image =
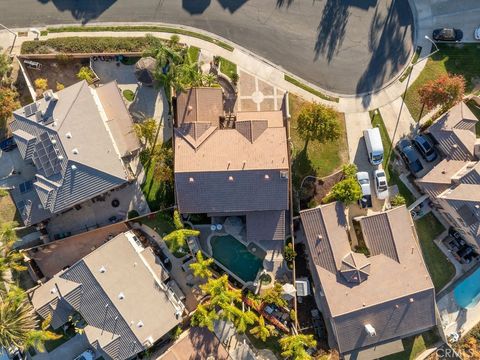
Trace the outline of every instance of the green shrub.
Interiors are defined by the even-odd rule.
[[[132,102],[134,99],[135,95],[133,91],[128,89],[127,89],[123,91],[123,95],[128,101]]]
[[[284,257],[287,262],[293,262],[297,254],[296,253],[293,247],[293,245],[291,242],[284,247]]]
[[[128,212],[128,219],[130,219],[138,217],[139,215],[138,211],[134,210],[132,210]]]
[[[47,79],[43,78],[39,78],[34,81],[35,88],[39,90],[46,90],[48,87],[48,83]]]
[[[52,53],[59,52],[63,54],[80,53],[115,53],[138,52],[142,52],[156,43],[158,39],[150,36],[150,37],[88,37],[72,37],[54,38],[38,41],[27,41],[22,44],[21,51],[22,54],[33,54]]]
[[[88,67],[84,66],[79,71],[76,76],[77,76],[77,78],[81,80],[85,80],[90,84],[92,84],[95,76],[92,70]]]
[[[396,206],[404,205],[406,204],[406,200],[401,194],[397,194],[390,200],[390,204],[395,207]]]

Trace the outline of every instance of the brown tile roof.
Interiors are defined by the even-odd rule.
[[[440,149],[448,158],[456,160],[466,160],[471,159],[474,154],[474,146],[476,141],[475,124],[479,121],[464,102],[460,103],[451,108],[447,113],[443,115],[429,127],[428,131],[435,139]]]
[[[338,202],[303,211],[300,214],[307,240],[307,244],[314,280],[318,279],[317,288],[321,288],[325,297],[339,348],[342,353],[369,346],[430,328],[435,325],[435,299],[433,285],[422,258],[412,221],[406,207],[401,206],[375,216],[361,218],[360,222],[365,242],[370,246],[372,255],[366,259],[357,256],[353,268],[363,269],[359,283],[347,281],[341,274],[342,266],[345,270],[345,261],[352,263],[350,246],[346,228],[346,221],[343,205]],[[365,329],[365,324],[371,324],[376,330],[377,336],[368,336]]]
[[[219,126],[219,118],[223,113],[223,96],[221,88],[192,88],[177,95],[176,104],[176,111],[177,127],[184,123],[199,122],[208,122],[215,126]]]
[[[107,119],[107,125],[110,130],[121,155],[122,156],[126,156],[140,148],[140,144],[133,127],[133,122],[124,102],[116,81],[113,81],[95,89],[105,112]]]
[[[238,132],[243,135],[246,139],[252,143],[256,141],[260,135],[262,135],[264,131],[268,128],[268,121],[264,120],[244,120],[240,121],[236,120],[235,127]]]
[[[157,359],[160,360],[206,360],[210,357],[216,360],[225,360],[230,359],[228,352],[213,333],[204,328],[192,327],[183,334],[181,336],[170,348]]]

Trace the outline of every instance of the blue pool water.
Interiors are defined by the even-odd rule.
[[[465,308],[471,307],[477,304],[480,299],[480,268],[473,273],[456,286],[454,290],[454,297],[456,302],[460,307]]]

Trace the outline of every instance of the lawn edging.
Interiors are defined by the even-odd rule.
[[[314,95],[315,95],[324,100],[338,103],[340,99],[337,97],[330,96],[323,93],[313,88],[299,80],[287,74],[284,74],[284,80]]]

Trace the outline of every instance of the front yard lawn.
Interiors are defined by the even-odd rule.
[[[418,94],[418,90],[428,81],[433,80],[446,73],[464,75],[467,85],[466,93],[473,91],[475,78],[480,76],[480,47],[476,44],[464,44],[458,45],[442,44],[438,44],[440,51],[430,57],[427,62],[424,69],[416,80],[409,88],[405,97],[405,102],[414,120],[418,121],[422,115],[422,106]],[[423,115],[427,112],[423,111]]]
[[[440,339],[436,331],[432,330],[423,333],[422,334],[403,339],[404,351],[399,353],[390,355],[382,358],[382,360],[412,360],[416,359],[416,357],[439,341]]]
[[[190,46],[188,49],[188,55],[190,60],[194,63],[198,61],[200,50],[199,48],[194,46]]]
[[[423,255],[426,264],[434,285],[437,292],[441,290],[452,278],[455,274],[455,269],[438,247],[433,241],[438,236],[446,229],[443,226],[432,213],[430,213],[415,221],[415,225]]]
[[[289,105],[291,117],[290,125],[291,137],[293,145],[292,165],[293,181],[295,186],[298,187],[305,176],[310,175],[318,177],[324,177],[331,174],[340,168],[342,164],[348,160],[348,150],[346,136],[344,115],[340,114],[341,137],[336,141],[324,144],[321,144],[315,141],[310,141],[305,149],[305,142],[300,136],[297,131],[297,117],[303,105],[306,101],[295,95],[289,93]]]
[[[233,74],[237,74],[237,65],[234,63],[222,57],[220,59],[220,71],[231,79],[236,75]]]

